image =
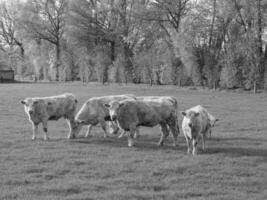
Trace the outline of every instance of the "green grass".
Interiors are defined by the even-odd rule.
[[[95,84],[83,85],[79,83],[57,84],[47,84],[0,84],[0,123],[1,127],[0,154],[0,199],[36,200],[45,199],[57,200],[114,199],[209,199],[216,200],[227,199],[231,200],[240,199],[267,199],[267,93],[255,95],[244,93],[212,92],[207,90],[195,90],[181,89],[169,86],[154,87],[139,85],[117,86],[119,85],[105,86]],[[171,95],[176,97],[179,103],[179,111],[183,110],[198,104],[205,106],[210,112],[221,120],[213,130],[212,138],[208,139],[207,144],[208,149],[195,157],[186,154],[187,150],[183,134],[179,135],[179,144],[177,148],[172,147],[172,139],[170,136],[163,148],[156,146],[160,136],[159,128],[141,128],[141,136],[136,141],[136,146],[128,149],[126,137],[119,139],[114,135],[103,139],[103,132],[99,127],[93,128],[93,135],[89,138],[83,138],[85,129],[76,140],[67,140],[68,127],[64,120],[48,123],[50,141],[43,141],[43,133],[41,128],[36,141],[31,141],[32,129],[23,108],[19,101],[26,97],[55,95],[65,92],[72,92],[78,97],[80,107],[85,100],[91,97],[115,94],[131,93],[137,95]]]

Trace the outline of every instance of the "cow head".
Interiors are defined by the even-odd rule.
[[[220,120],[216,118],[213,119],[209,120],[210,126],[213,127],[214,127],[216,122]]]
[[[118,133],[120,129],[116,121],[110,121],[109,124],[109,131],[110,133],[115,135],[116,134]]]
[[[116,101],[112,101],[108,104],[104,104],[104,105],[107,109],[108,107],[109,113],[111,120],[116,120],[118,115],[118,111],[119,109],[123,104],[124,103]]]
[[[72,137],[74,138],[78,135],[82,128],[83,124],[78,122],[75,120],[74,120],[71,125],[72,127]]]
[[[185,117],[187,118],[187,124],[189,128],[191,131],[196,127],[198,122],[197,123],[198,117],[200,113],[192,111],[182,111],[181,114]]]
[[[41,103],[37,100],[31,99],[32,98],[27,98],[23,100],[21,100],[21,104],[25,105],[24,106],[25,112],[28,113],[28,114],[30,117],[31,118],[39,112],[39,105],[40,107],[39,103]]]

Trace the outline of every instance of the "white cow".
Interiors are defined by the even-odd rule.
[[[101,126],[104,131],[104,137],[107,137],[107,134],[106,121],[110,121],[109,111],[108,110],[104,105],[114,100],[119,100],[131,99],[135,99],[135,96],[131,94],[125,94],[121,95],[115,95],[109,96],[95,97],[91,98],[86,101],[78,112],[75,117],[75,122],[80,125],[75,128],[75,132],[78,133],[83,125],[88,125],[88,129],[86,135],[87,138],[90,134],[92,127],[95,126],[100,123]],[[116,121],[113,122],[113,127],[116,127],[117,125]]]
[[[169,100],[175,103],[173,104],[176,104],[176,105],[173,106],[177,107],[177,102],[177,101],[174,97],[168,96],[140,96],[135,98],[138,100],[143,100],[147,101],[156,100],[163,100],[161,99]],[[110,123],[110,130],[115,134],[120,130],[119,125],[118,127],[116,123]],[[134,138],[137,138],[140,134],[139,127],[136,131],[135,135],[134,133]],[[126,131],[121,130],[121,133],[118,138],[120,138],[124,136],[125,134],[126,136]]]
[[[41,97],[27,98],[21,101],[28,116],[33,128],[33,133],[32,140],[35,140],[38,127],[39,123],[42,123],[43,127],[44,135],[44,140],[49,139],[47,133],[47,125],[49,120],[57,120],[63,117],[65,118],[69,126],[70,131],[69,132],[68,138],[72,138],[74,134],[73,129],[76,125],[74,121],[75,114],[77,103],[77,101],[74,95],[69,93],[66,93],[61,95],[55,96],[45,97]]]
[[[167,99],[164,97],[158,97],[156,98],[135,100],[113,101],[108,104],[104,104],[109,108],[109,113],[112,120],[116,120],[122,130],[129,131],[128,138],[128,145],[129,147],[133,146],[133,137],[137,130],[139,126],[153,127],[160,124],[162,133],[159,143],[160,146],[163,145],[164,141],[169,135],[169,127],[172,133],[174,141],[174,146],[176,146],[177,141],[177,137],[179,133],[179,130],[177,116],[177,100],[171,97]]]
[[[188,149],[188,153],[191,153],[191,142],[193,147],[192,152],[193,155],[197,154],[197,144],[200,138],[202,139],[202,148],[204,151],[205,147],[205,141],[207,133],[211,133],[211,127],[214,126],[215,122],[219,120],[215,118],[203,107],[204,106],[199,105],[186,110],[181,112],[184,117],[182,122],[182,126],[183,132],[187,142]]]

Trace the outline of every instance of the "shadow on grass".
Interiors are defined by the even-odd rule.
[[[258,137],[259,138],[245,137],[232,137],[222,138],[216,137],[212,137],[207,139],[210,141],[233,141],[235,143],[236,141],[249,142],[267,142],[267,139],[263,139]]]
[[[209,138],[208,141],[208,147],[205,151],[201,151],[201,147],[199,145],[200,154],[223,154],[227,156],[234,156],[232,157],[241,156],[257,156],[262,157],[267,159],[267,149],[260,148],[242,147],[238,147],[238,141],[246,141],[251,142],[252,139],[255,142],[261,142],[261,139],[256,139],[240,137],[235,138]],[[148,136],[141,136],[135,139],[135,146],[132,148],[137,151],[144,151],[167,150],[172,150],[176,151],[178,150],[182,152],[186,152],[187,150],[186,144],[184,138],[179,137],[178,140],[179,143],[177,147],[173,147],[172,139],[170,136],[164,144],[164,146],[160,147],[158,145],[159,138]],[[103,145],[114,148],[119,147],[129,148],[127,146],[127,137],[122,138],[110,137],[106,138],[100,137],[93,137],[88,138],[80,138],[70,141],[71,143],[76,144],[82,144]],[[216,147],[216,143],[220,145],[220,147]],[[230,140],[234,143],[225,142]]]
[[[202,153],[205,154],[220,154],[220,153],[224,154],[228,156],[250,156],[254,157],[257,156],[265,158],[267,161],[267,149],[256,148],[252,148],[234,147],[210,147],[204,152]]]
[[[179,139],[179,143],[177,147],[173,147],[173,142],[171,137],[168,138],[165,142],[163,146],[158,146],[159,138],[147,136],[140,136],[136,139],[134,139],[135,143],[133,149],[142,151],[143,150],[163,150],[161,149],[168,150],[185,150],[184,144],[181,148],[180,141],[180,137]],[[99,136],[97,137],[92,136],[88,138],[79,138],[72,140],[69,141],[74,144],[80,143],[78,144],[82,144],[103,145],[110,147],[115,147],[113,148],[120,147],[130,148],[126,145],[128,144],[127,139],[127,137],[119,138],[113,136],[111,137],[104,138]],[[185,144],[184,142],[181,143]]]

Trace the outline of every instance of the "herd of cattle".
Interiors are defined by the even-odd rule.
[[[111,133],[115,134],[121,131],[120,138],[127,132],[128,138],[128,147],[134,146],[134,140],[139,134],[139,126],[153,127],[159,125],[161,129],[161,137],[158,145],[162,146],[170,131],[173,137],[173,145],[177,146],[177,138],[179,133],[178,116],[178,106],[177,101],[174,97],[168,96],[147,96],[137,97],[131,94],[96,97],[91,98],[86,101],[78,112],[76,112],[77,106],[77,100],[73,94],[67,93],[57,96],[27,98],[21,101],[32,125],[33,129],[33,134],[32,139],[34,140],[36,137],[38,126],[42,122],[44,134],[44,140],[48,140],[47,129],[48,120],[57,120],[63,117],[66,119],[70,129],[68,136],[70,140],[77,136],[84,125],[88,125],[86,136],[90,135],[92,127],[100,124],[104,131],[104,137],[107,137],[107,127],[106,122],[109,121],[109,129]],[[211,135],[211,129],[218,120],[213,116],[202,106],[198,105],[180,113],[183,115],[182,128],[186,140],[188,149],[188,153],[197,154],[197,143],[202,138],[202,148],[205,149],[205,139],[208,133]]]

